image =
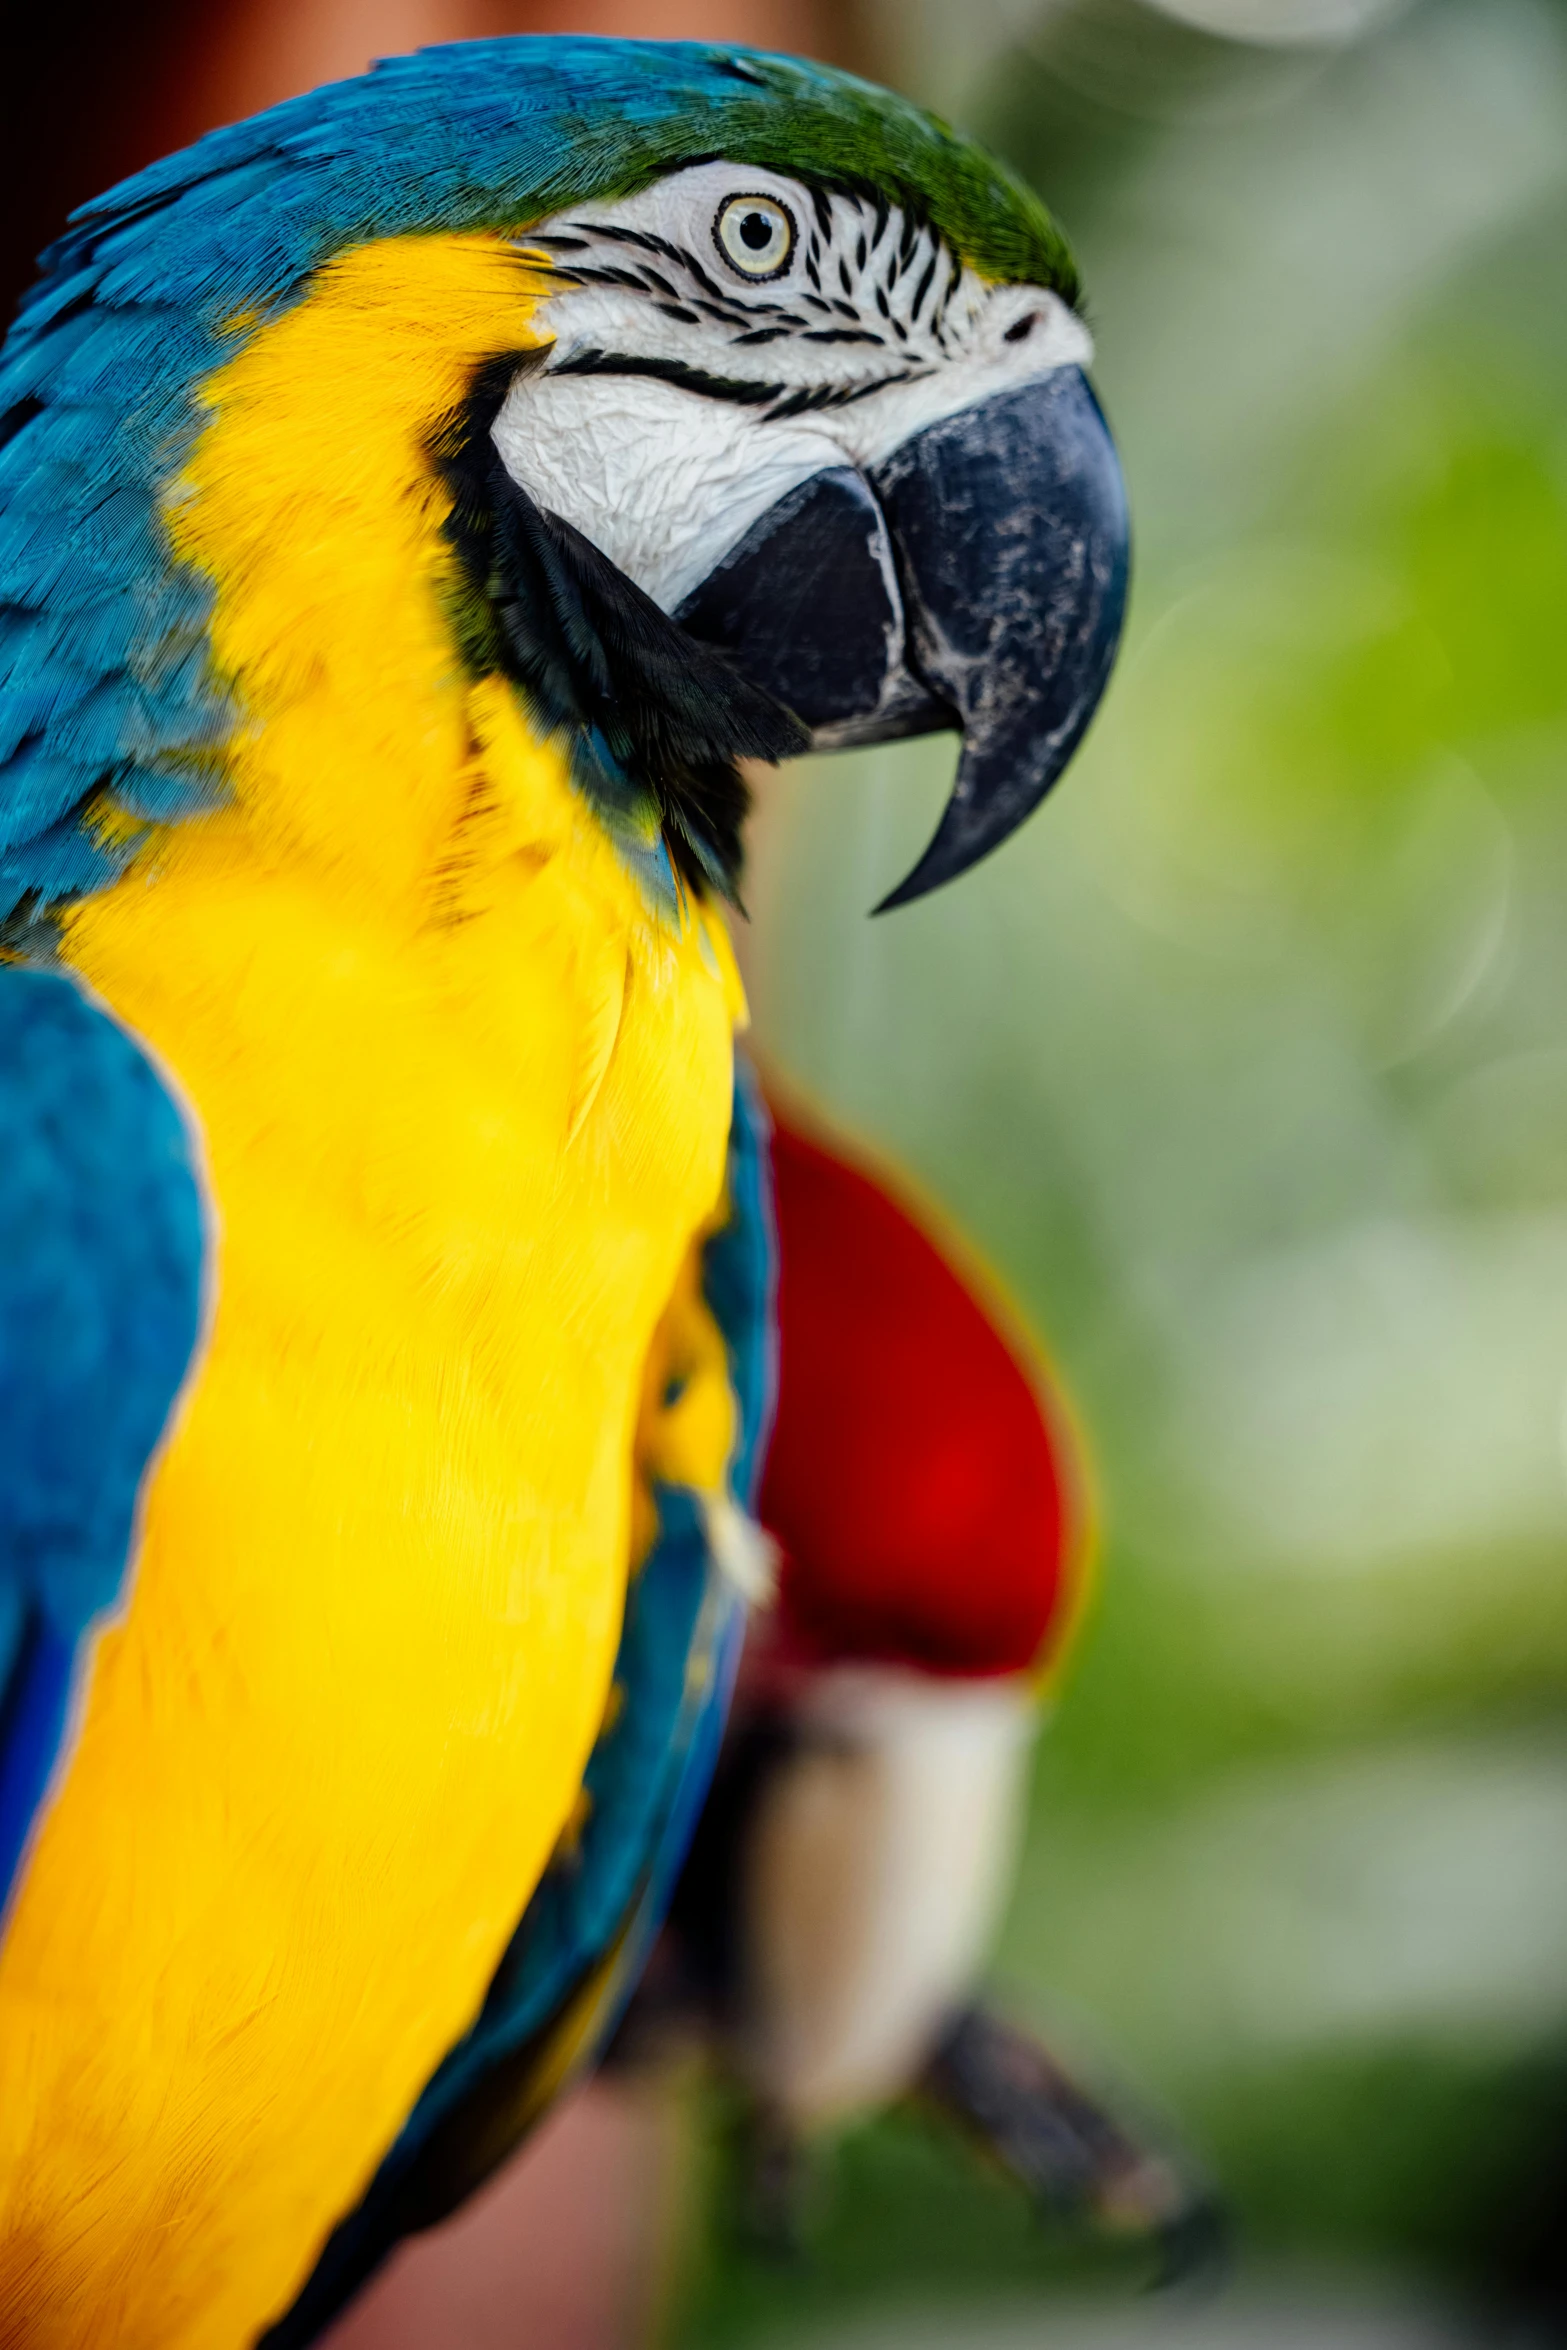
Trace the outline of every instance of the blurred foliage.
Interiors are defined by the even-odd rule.
[[[1121,2250],[1087,2250],[1040,2226],[1022,2196],[956,2146],[949,2131],[913,2110],[859,2127],[820,2154],[808,2248],[792,2260],[744,2250],[725,2172],[727,2111],[722,2096],[712,2096],[699,2108],[708,2168],[704,2197],[709,2225],[687,2293],[680,2338],[692,2350],[718,2350],[736,2339],[806,2336],[847,2319],[929,2312],[932,2304],[957,2314],[978,2301],[1098,2288],[1136,2291],[1153,2274],[1150,2258]]]
[[[929,743],[800,767],[769,786],[759,834],[754,1002],[763,1043],[852,1126],[884,1142],[963,1218],[1050,1339],[1093,1433],[1108,1527],[1101,1603],[1040,1758],[1033,1827],[998,1971],[1011,1997],[1159,2103],[1215,2165],[1256,2253],[1379,2261],[1509,2298],[1541,2286],[1567,2174],[1567,1577],[1567,13],[1540,0],[1429,0],[1352,45],[1257,49],[1186,29],[1131,0],[1068,0],[994,64],[969,110],[1054,204],[1079,245],[1141,541],[1132,626],[1120,673],[1078,766],[1027,832],[961,886],[882,923],[862,915],[915,854],[941,803],[952,747]],[[1055,2259],[1005,2192],[911,2122],[887,2121],[845,2144],[811,2279],[780,2298],[719,2252],[694,2283],[681,2338],[707,2346],[875,2300],[1043,2287]]]

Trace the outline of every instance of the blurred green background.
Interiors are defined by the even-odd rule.
[[[883,922],[863,918],[934,824],[954,752],[937,742],[801,766],[766,785],[752,985],[759,1040],[828,1107],[901,1158],[965,1221],[1047,1337],[1092,1429],[1106,1521],[1101,1599],[1040,1755],[1030,1843],[995,1973],[1009,2001],[1136,2088],[1202,2152],[1236,2209],[1243,2267],[1370,2271],[1501,2320],[1528,2305],[1547,2340],[1567,2239],[1567,400],[1567,9],[1537,0],[1197,0],[937,5],[883,11],[884,69],[984,133],[1046,194],[1078,244],[1138,536],[1133,613],[1125,659],[1085,751],[1042,816],[965,884]],[[674,2335],[689,2350],[833,2328],[849,2316],[1038,2298],[1084,2272],[957,2148],[899,2117],[837,2148],[809,2265],[781,2279],[711,2245],[689,2257]]]

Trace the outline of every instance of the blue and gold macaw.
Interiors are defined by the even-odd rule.
[[[743,1007],[720,908],[738,881],[742,759],[948,727],[966,738],[952,802],[895,904],[963,870],[1021,821],[1071,755],[1112,661],[1126,579],[1125,513],[1064,241],[1008,174],[916,109],[823,68],[723,48],[515,39],[425,52],[217,133],[84,208],[48,256],[0,359],[0,1878],[0,2345],[172,2350],[306,2343],[400,2234],[460,2200],[597,2043],[640,1962],[709,1770],[737,1642],[769,1350],[765,1139],[731,1055]]]

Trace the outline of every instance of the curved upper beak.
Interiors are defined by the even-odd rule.
[[[839,467],[811,477],[761,517],[677,613],[690,632],[728,651],[742,672],[797,714],[822,749],[949,729],[965,738],[954,787],[934,837],[913,870],[876,910],[904,904],[962,873],[1009,836],[1038,803],[1070,759],[1103,693],[1120,636],[1128,578],[1129,528],[1120,469],[1104,417],[1082,371],[1067,366],[929,425],[865,474]]]

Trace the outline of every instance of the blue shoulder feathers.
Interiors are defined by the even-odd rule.
[[[199,1331],[204,1241],[202,1208],[183,1124],[156,1073],[121,1029],[60,974],[0,967],[0,1905],[4,1900],[62,1739],[77,1647],[93,1620],[120,1597],[142,1479],[182,1381]]]

